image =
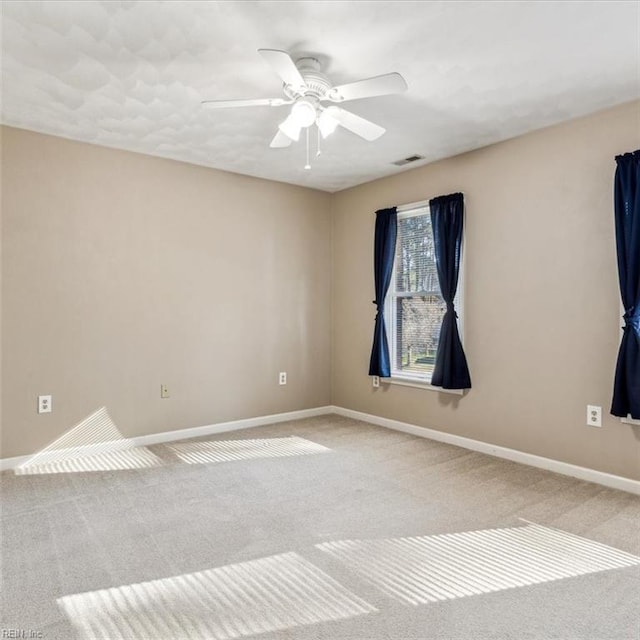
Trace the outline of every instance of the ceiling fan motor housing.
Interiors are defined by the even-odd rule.
[[[322,99],[331,87],[331,83],[325,74],[320,71],[320,64],[317,59],[310,57],[304,57],[296,60],[296,66],[305,81],[307,87],[302,95],[309,97],[314,97],[318,99]],[[288,97],[296,97],[296,93]]]
[[[294,100],[294,104],[291,111],[291,116],[299,127],[308,127],[315,122],[318,114],[321,109],[320,101],[331,88],[331,84],[327,77],[320,71],[320,64],[317,59],[310,57],[304,57],[297,60],[296,65],[306,85],[305,87],[297,87],[290,84],[284,86],[284,91],[289,99]]]

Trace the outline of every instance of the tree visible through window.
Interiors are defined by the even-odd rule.
[[[398,211],[398,229],[394,270],[387,298],[388,335],[390,350],[392,377],[418,378],[429,383],[433,371],[441,326],[446,307],[440,289],[436,266],[429,206],[422,206],[403,212]]]

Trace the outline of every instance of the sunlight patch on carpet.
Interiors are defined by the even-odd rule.
[[[349,540],[323,543],[315,546],[343,563],[355,573],[384,592],[388,596],[409,605],[430,603],[531,585],[608,570],[640,565],[640,557],[558,530],[530,523],[525,526],[429,536],[373,540]]]
[[[132,448],[74,457],[68,457],[38,464],[26,465],[15,470],[17,475],[66,473],[83,472],[110,471],[140,469],[163,466],[165,462],[145,447]]]
[[[131,440],[125,439],[113,421],[106,407],[102,407],[89,415],[50,444],[32,456],[25,462],[13,469],[16,475],[46,474],[137,469],[161,466],[164,462],[145,447],[136,447]]]
[[[70,620],[82,640],[98,639],[123,640],[142,638],[181,640],[227,640],[371,613],[377,610],[350,592],[332,578],[297,554],[293,552],[189,574],[58,598],[58,604]]]
[[[199,441],[168,445],[166,448],[183,462],[190,464],[203,464],[239,460],[296,456],[323,453],[331,450],[321,445],[299,437],[292,436],[281,438],[233,440],[219,441]]]

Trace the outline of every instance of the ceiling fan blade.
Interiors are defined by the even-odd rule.
[[[297,122],[290,114],[286,120],[279,125],[279,131],[288,137],[291,141],[298,141],[302,128],[299,122]]]
[[[279,129],[270,144],[270,148],[282,148],[290,146],[292,143],[292,139],[290,138]]]
[[[372,97],[400,93],[406,91],[408,87],[406,82],[400,74],[394,72],[334,87],[328,92],[325,98],[334,102],[340,102],[362,98]]]
[[[287,52],[278,50],[264,49],[259,49],[258,51],[266,61],[283,81],[287,85],[291,85],[296,88],[307,88],[306,82],[290,56]]]
[[[342,126],[352,132],[369,141],[375,140],[384,134],[386,129],[372,122],[343,109],[336,107],[329,107],[327,110],[331,116]]]
[[[256,106],[280,106],[293,103],[293,102],[279,98],[275,98],[273,99],[255,99],[233,100],[210,100],[202,101],[201,103],[203,107],[212,109],[221,108],[243,107]]]

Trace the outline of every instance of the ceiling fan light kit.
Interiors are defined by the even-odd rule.
[[[307,97],[303,97],[298,99],[293,105],[291,111],[290,116],[293,120],[295,124],[301,127],[309,127],[317,120],[317,109],[311,98]]]
[[[311,57],[300,58],[295,63],[287,52],[273,49],[260,49],[259,53],[283,81],[283,91],[286,98],[230,100],[203,100],[202,105],[208,108],[222,108],[256,106],[277,107],[287,105],[292,105],[289,115],[278,127],[276,134],[269,146],[273,148],[284,148],[299,140],[303,127],[307,132],[307,163],[304,168],[309,169],[309,128],[315,123],[322,138],[328,137],[339,125],[368,141],[374,141],[386,132],[384,128],[353,113],[333,105],[326,107],[321,102],[341,103],[345,101],[399,93],[407,90],[407,85],[400,73],[390,73],[334,87],[325,74],[321,73],[319,60]],[[318,156],[320,137],[318,136]]]
[[[298,141],[302,126],[303,125],[299,124],[291,113],[288,118],[279,125],[279,131],[289,138],[290,141]],[[271,147],[276,146],[272,141]],[[278,147],[283,146],[289,146],[287,145],[277,145]]]
[[[318,127],[323,138],[325,138],[335,131],[339,123],[331,114],[331,107],[323,110],[318,118],[317,123]]]

